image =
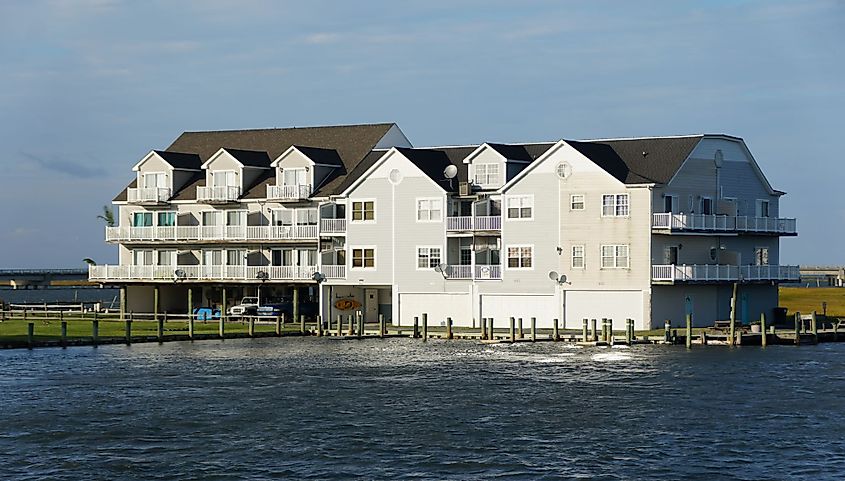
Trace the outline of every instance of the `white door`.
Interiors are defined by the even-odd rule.
[[[368,323],[378,322],[378,289],[365,289],[364,294],[364,321]]]
[[[504,328],[510,326],[510,317],[514,317],[518,323],[518,318],[523,318],[523,325],[526,330],[530,327],[531,316],[536,318],[538,328],[552,328],[555,318],[560,318],[560,311],[554,295],[510,294],[482,294],[481,299],[481,318],[487,318],[494,317],[495,328]]]
[[[619,291],[610,290],[606,291],[566,291],[566,310],[567,328],[581,328],[582,318],[597,319],[600,324],[602,318],[613,319],[613,330],[625,330],[625,320],[629,318],[635,320],[636,329],[645,329],[649,327],[650,321],[644,318],[643,307],[643,291]]]
[[[399,298],[399,325],[408,326],[413,325],[414,317],[418,317],[422,327],[422,313],[428,314],[428,326],[445,326],[447,316],[451,317],[455,326],[473,327],[472,308],[472,301],[469,293],[400,293]]]

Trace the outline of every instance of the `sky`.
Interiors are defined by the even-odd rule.
[[[781,264],[845,264],[845,165],[841,152],[845,102],[845,3],[836,0],[768,1],[402,1],[241,1],[0,0],[0,199],[0,268],[82,267],[84,257],[106,264],[117,261],[117,247],[106,244],[100,212],[133,178],[132,166],[152,149],[165,149],[182,131],[283,127],[351,123],[396,122],[415,146],[714,133],[743,137],[774,188],[788,192],[781,200],[781,216],[798,218],[799,236],[781,241]]]

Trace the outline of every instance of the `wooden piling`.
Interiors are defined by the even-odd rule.
[[[189,339],[194,340],[194,332],[195,322],[193,314],[189,314],[188,317],[188,333]]]
[[[317,336],[322,338],[323,334],[323,327],[322,316],[318,314],[317,319]]]
[[[692,344],[692,315],[688,313],[686,315],[686,348],[691,350]],[[733,345],[733,343],[730,344]]]
[[[156,323],[159,319],[158,314],[159,314],[160,290],[158,285],[154,285],[153,312],[153,318]],[[161,342],[163,336],[162,329],[159,329],[158,336],[159,342]]]
[[[127,287],[124,285],[119,288],[119,303],[120,303],[119,307],[120,321],[125,323],[126,317],[126,299]]]
[[[553,321],[553,340],[557,342],[558,341],[560,340],[559,329],[559,321],[556,317]]]
[[[354,327],[353,316],[354,315],[351,314],[347,315],[348,325],[347,335],[350,336],[354,335]]]
[[[422,316],[422,340],[423,342],[427,342],[428,336],[428,328],[427,317],[427,313],[423,313]]]
[[[414,316],[413,321],[413,327],[412,338],[415,339],[419,337],[419,316]]]
[[[362,311],[358,311],[356,312],[358,323],[358,339],[363,338],[364,334],[364,321],[362,313]]]
[[[64,349],[67,345],[67,321],[62,320],[60,321],[61,329],[61,344]]]
[[[700,332],[700,341],[702,346],[707,345],[708,341],[706,332],[703,328]]]
[[[490,340],[494,340],[495,339],[494,332],[494,318],[490,316],[489,321],[489,330],[488,328],[489,333],[488,336]]]
[[[453,327],[453,322],[451,317],[447,317],[446,320],[446,339],[450,339],[449,340],[453,339],[453,332],[452,325]]]
[[[515,318],[514,317],[510,317],[510,340],[511,342],[515,342],[516,338]]]
[[[734,282],[731,303],[729,336],[728,343],[732,348],[735,344],[736,322],[737,296],[738,282]]]
[[[156,315],[157,325],[157,338],[159,343],[163,342],[164,330],[164,319],[160,318]]]
[[[28,349],[32,349],[34,344],[34,322],[28,322],[27,327],[27,341]]]
[[[292,295],[292,314],[293,322],[296,322],[300,315],[299,296],[299,288],[294,285]],[[304,325],[301,328],[301,332],[304,333],[305,332]]]
[[[669,320],[665,320],[664,327],[664,339],[665,343],[670,341],[671,321]]]
[[[811,330],[813,335],[815,339],[815,342],[818,343],[818,336],[817,319],[817,315],[816,311],[813,311],[811,315],[811,320],[810,318],[811,326]]]
[[[275,321],[275,332],[276,336],[281,336],[282,330],[282,315],[278,316],[276,316]]]
[[[630,319],[626,319],[626,344],[630,346],[633,342],[632,335],[633,334],[632,327],[632,320]]]
[[[336,334],[339,338],[342,334],[342,315],[338,314],[337,317],[337,321]]]
[[[518,334],[520,339],[523,339],[524,337],[523,322],[523,318],[519,316],[518,321]]]
[[[132,313],[130,312],[128,316],[124,321],[125,325],[125,339],[126,345],[130,345],[131,343],[131,333],[132,317]]]
[[[761,339],[761,347],[767,347],[767,340],[768,334],[766,328],[766,323],[765,314],[761,313],[760,317]]]
[[[192,293],[193,289],[189,287],[187,291],[188,316],[189,324],[189,330],[192,331],[193,323],[192,324],[193,316],[193,306]],[[189,335],[193,339],[192,333],[191,331]]]
[[[222,297],[220,319],[221,323],[220,324],[220,338],[222,339],[224,336],[223,323],[225,322],[227,315],[227,290],[224,286],[222,289]]]
[[[602,318],[601,321],[602,321],[601,328],[601,341],[606,342],[607,342],[607,329],[608,331],[607,324],[607,318]]]
[[[607,321],[607,337],[606,341],[608,345],[613,346],[615,341],[613,333],[613,322],[612,318],[608,318]]]
[[[480,328],[481,332],[480,332],[482,341],[487,339],[487,319],[485,318],[481,318]]]
[[[588,324],[589,320],[585,317],[582,321],[582,340],[583,342],[587,342],[588,338]]]
[[[218,321],[218,334],[220,339],[225,339],[225,317],[221,312],[221,316]]]
[[[254,316],[250,316],[248,322],[248,334],[251,338],[255,336],[255,318]]]
[[[536,342],[536,317],[532,317],[530,318],[531,324],[531,340],[532,342]]]
[[[99,335],[99,321],[96,317],[96,311],[95,313],[95,317],[92,322],[92,344],[97,347]]]
[[[383,314],[379,314],[378,316],[379,326],[379,335],[380,337],[384,337],[386,333],[386,328]]]
[[[598,340],[597,325],[597,319],[593,318],[592,320],[591,318],[591,330],[590,337],[593,342],[595,342]]]
[[[794,341],[795,345],[800,345],[801,326],[802,322],[800,312],[796,312],[794,318],[794,337],[795,335]]]

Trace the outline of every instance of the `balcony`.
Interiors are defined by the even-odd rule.
[[[346,230],[346,219],[321,219],[320,232],[322,234],[345,234]]]
[[[123,226],[106,228],[106,242],[149,242],[172,241],[235,241],[314,240],[318,238],[317,225],[289,225],[287,226],[169,226],[129,227]]]
[[[185,276],[177,280],[182,281],[220,281],[225,280],[262,282],[258,277],[258,272],[265,272],[268,276],[267,281],[282,280],[312,280],[312,276],[317,270],[316,266],[199,266],[195,265],[187,266],[149,266],[127,265],[99,265],[89,267],[89,281],[164,281],[175,282],[177,269],[183,271]]]
[[[450,216],[446,218],[447,220],[447,231],[455,232],[456,231],[501,231],[501,216]]]
[[[331,279],[346,279],[346,265],[325,265],[325,264],[321,266],[321,273],[325,275],[326,278]]]
[[[653,217],[652,230],[659,233],[687,232],[746,233],[753,233],[779,235],[797,235],[796,218],[780,218],[696,214],[654,213]]]
[[[166,203],[171,197],[171,188],[129,188],[127,191],[127,202],[134,204],[157,204]]]
[[[765,281],[793,281],[799,279],[799,266],[759,265],[676,265],[652,265],[652,282],[660,284],[689,283],[712,283],[740,281],[744,282]]]
[[[267,185],[267,197],[269,200],[290,201],[297,201],[307,199],[310,195],[312,191],[311,184],[301,184],[297,185]]]
[[[209,187],[206,186],[197,188],[197,201],[207,203],[223,203],[236,202],[241,194],[241,188],[238,186],[215,186]]]
[[[488,280],[496,280],[501,279],[501,265],[449,265],[447,271],[447,279],[465,279]]]

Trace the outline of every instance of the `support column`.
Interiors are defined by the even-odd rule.
[[[125,323],[126,317],[126,310],[127,292],[127,288],[125,285],[121,285],[119,291],[119,297],[120,321]]]
[[[154,289],[153,310],[153,316],[154,314],[153,320],[156,321],[158,320],[159,306],[159,296],[160,294],[159,289],[160,289],[158,285],[154,285]]]
[[[292,296],[292,313],[293,319],[300,319],[299,310],[299,288],[296,286],[294,286]]]
[[[193,305],[192,292],[193,290],[190,286],[187,291],[187,304],[188,309],[187,313],[189,321],[193,319]]]

